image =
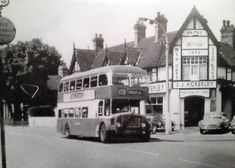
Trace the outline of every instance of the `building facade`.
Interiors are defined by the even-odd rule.
[[[170,117],[176,124],[176,129],[182,129],[187,126],[196,126],[206,113],[219,112],[225,112],[230,120],[235,113],[235,98],[234,94],[235,70],[235,49],[234,44],[235,34],[235,30],[229,21],[224,21],[221,30],[221,42],[218,41],[209,27],[206,20],[198,11],[194,6],[179,30],[167,33],[167,37],[169,42],[169,83]],[[165,38],[162,30],[156,24],[155,32],[155,36],[145,38],[146,27],[143,22],[138,21],[134,26],[135,40],[132,42],[122,44],[103,49],[103,45],[100,45],[90,52],[95,54],[94,60],[89,68],[95,68],[108,65],[127,64],[134,66],[138,66],[146,70],[148,74],[149,90],[149,98],[146,102],[146,113],[164,113],[166,106],[166,95],[165,42]],[[164,15],[158,14],[156,20],[167,30],[167,20]],[[77,60],[83,55],[75,55],[72,60]],[[70,69],[74,70],[75,63],[72,61]],[[98,41],[103,44],[103,39]],[[81,62],[75,64],[83,64]]]

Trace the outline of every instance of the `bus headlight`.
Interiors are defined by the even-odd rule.
[[[143,128],[145,128],[146,127],[146,123],[143,123],[142,121],[141,126]]]
[[[117,127],[121,127],[121,123],[117,122],[116,125]]]

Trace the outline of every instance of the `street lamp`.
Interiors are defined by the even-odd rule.
[[[161,28],[164,33],[165,41],[165,48],[166,64],[165,66],[166,70],[166,98],[165,115],[166,118],[165,123],[165,133],[166,135],[170,134],[171,130],[170,114],[169,107],[170,103],[169,102],[169,46],[167,34],[166,30],[161,23],[159,23],[155,18],[155,20],[147,18],[141,18],[143,17],[139,18],[139,21],[149,21],[149,24],[153,24],[154,23]]]

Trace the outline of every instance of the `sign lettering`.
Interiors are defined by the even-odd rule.
[[[83,91],[77,92],[67,93],[63,95],[63,98],[64,102],[70,102],[77,101],[86,100],[90,100],[95,99],[95,91],[93,90],[86,90],[88,91]]]
[[[188,90],[180,90],[180,98],[182,98],[190,96],[197,96],[210,97],[210,93],[209,89],[201,89],[193,90],[195,89],[192,89]]]
[[[180,82],[173,82],[173,88],[216,88],[216,81],[182,81]]]
[[[208,47],[208,38],[206,37],[182,37],[182,48],[185,49],[207,49]]]
[[[215,46],[209,46],[209,78],[210,80],[214,80],[216,79],[217,69],[217,51]]]
[[[208,50],[182,50],[182,56],[208,56]]]
[[[207,36],[207,32],[204,30],[185,30],[182,35],[183,36]]]
[[[15,38],[16,30],[14,24],[8,19],[4,17],[0,17],[0,45],[4,44],[8,44],[9,43]]]
[[[181,48],[180,46],[176,46],[174,47],[173,60],[173,79],[176,80],[180,80],[181,78]]]

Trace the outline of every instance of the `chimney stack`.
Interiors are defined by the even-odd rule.
[[[94,49],[97,51],[101,49],[103,49],[103,44],[104,40],[102,36],[102,34],[97,35],[99,34],[95,34],[95,36],[93,40],[94,45]]]
[[[134,27],[135,33],[135,42],[134,46],[137,47],[139,42],[143,39],[146,38],[146,27],[143,22],[139,21],[137,21]]]
[[[221,42],[224,43],[228,44],[229,45],[235,50],[235,29],[233,25],[230,25],[230,21],[228,20],[223,20],[223,25],[220,31],[221,33]]]
[[[159,22],[167,33],[167,23],[168,21],[166,17],[165,19],[165,16],[160,14],[160,12],[157,12],[157,17],[154,19],[158,22],[158,24]],[[157,24],[155,24],[155,42],[157,42],[164,32],[161,27]]]

